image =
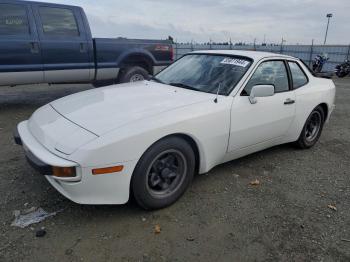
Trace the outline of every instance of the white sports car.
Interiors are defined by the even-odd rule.
[[[181,58],[148,81],[129,83],[81,92],[57,100],[38,109],[29,120],[19,123],[15,133],[16,142],[22,145],[29,163],[41,172],[57,190],[72,201],[83,204],[122,204],[127,202],[131,193],[142,208],[155,209],[165,207],[175,202],[187,189],[195,173],[205,173],[217,165],[278,144],[294,142],[301,148],[310,148],[316,143],[334,107],[335,86],[331,80],[315,77],[300,60],[289,56],[261,52],[224,50],[192,52]]]

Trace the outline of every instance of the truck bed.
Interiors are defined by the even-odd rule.
[[[94,47],[95,53],[96,62],[98,68],[119,65],[122,60],[131,55],[143,55],[147,56],[151,59],[153,64],[157,66],[168,65],[172,60],[172,46],[170,41],[166,40],[159,40],[137,39],[115,38],[94,38],[93,40],[95,48]]]

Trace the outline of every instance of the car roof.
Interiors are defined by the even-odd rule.
[[[230,55],[244,56],[255,60],[259,60],[265,58],[283,58],[296,59],[295,57],[269,52],[254,51],[238,50],[203,50],[199,51],[195,51],[190,53],[200,53],[211,54]]]

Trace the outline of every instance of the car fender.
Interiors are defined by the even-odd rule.
[[[287,137],[288,142],[296,141],[299,137],[306,121],[313,109],[319,105],[324,104],[327,106],[327,115],[325,121],[327,122],[332,111],[334,107],[335,91],[335,85],[331,80],[322,78],[315,78],[307,85],[296,90],[296,116]]]
[[[229,137],[230,119],[230,111],[232,103],[232,97],[228,97],[220,96],[218,104],[214,102],[215,95],[213,95],[213,100],[209,100],[168,111],[161,114],[133,122],[107,133],[78,149],[70,158],[76,161],[82,166],[105,166],[109,164],[116,163],[139,160],[146,150],[157,141],[169,135],[184,135],[188,136],[194,140],[197,146],[200,160],[199,165],[199,172],[204,173],[208,171],[217,164],[221,163],[227,150],[227,146]]]

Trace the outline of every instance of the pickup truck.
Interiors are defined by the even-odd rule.
[[[42,83],[93,83],[96,87],[109,84],[142,80],[156,73],[173,61],[173,50],[171,42],[167,40],[148,40],[117,38],[92,38],[88,21],[84,11],[81,7],[49,3],[14,0],[0,0],[0,85],[12,85]]]

